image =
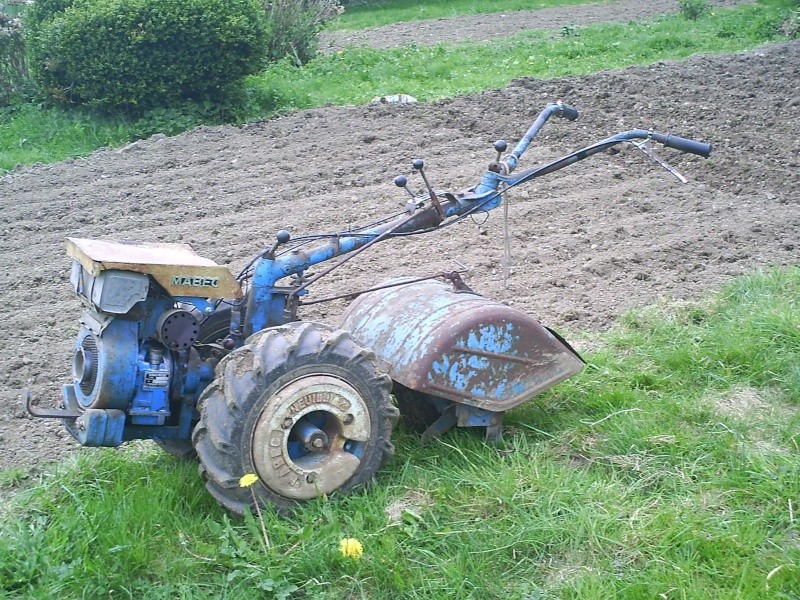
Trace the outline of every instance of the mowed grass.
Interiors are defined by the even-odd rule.
[[[569,337],[588,350],[585,372],[509,413],[504,443],[487,446],[477,431],[457,430],[432,446],[420,447],[415,434],[400,428],[396,436],[397,452],[371,487],[335,501],[322,499],[306,504],[287,519],[265,512],[270,547],[265,547],[257,521],[229,519],[204,490],[193,464],[181,463],[142,444],[122,450],[86,450],[56,472],[36,477],[8,503],[0,522],[0,596],[11,598],[597,598],[716,598],[798,598],[800,586],[800,268],[784,268],[740,278],[715,295],[696,303],[660,306],[630,314],[610,333]],[[365,546],[360,561],[344,557],[337,551],[340,539],[354,536]],[[17,485],[21,475],[15,471],[5,485]]]
[[[331,29],[356,30],[402,22],[447,18],[463,15],[470,15],[527,10],[537,10],[546,8],[593,3],[609,3],[615,0],[520,0],[494,0],[490,3],[483,0],[440,0],[435,2],[415,0],[385,0],[367,1],[350,4],[342,15],[329,25]]]
[[[654,22],[602,25],[573,30],[566,36],[552,32],[529,32],[490,43],[407,47],[383,51],[359,48],[319,57],[299,69],[288,62],[278,63],[246,81],[242,105],[230,110],[207,110],[194,106],[182,112],[180,108],[162,110],[139,119],[100,117],[96,114],[30,105],[0,113],[0,170],[10,170],[16,165],[60,160],[89,153],[98,147],[119,145],[159,131],[173,134],[203,123],[258,120],[281,112],[330,105],[349,105],[367,102],[376,96],[400,93],[410,94],[423,101],[468,94],[503,86],[518,77],[547,78],[582,74],[669,59],[680,59],[699,52],[736,52],[781,38],[777,28],[787,11],[783,0],[772,0],[755,5],[749,5],[730,10],[720,9],[698,21],[688,21],[676,14]]]

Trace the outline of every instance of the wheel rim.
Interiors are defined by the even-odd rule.
[[[367,404],[355,388],[340,378],[330,375],[310,375],[290,382],[267,400],[253,430],[251,448],[253,463],[262,483],[275,492],[290,499],[305,500],[335,491],[354,475],[360,466],[363,453],[371,432],[371,422]]]

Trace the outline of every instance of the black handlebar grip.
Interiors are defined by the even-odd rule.
[[[573,121],[577,119],[579,115],[579,113],[577,109],[569,105],[563,104],[559,104],[560,110],[558,116],[568,119],[569,121]]]
[[[709,144],[669,134],[659,134],[659,136],[654,135],[654,139],[668,147],[681,151],[691,153],[706,158],[710,156],[713,147]]]

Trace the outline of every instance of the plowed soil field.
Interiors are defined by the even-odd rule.
[[[424,157],[429,178],[436,188],[454,190],[474,185],[493,156],[492,144],[498,137],[516,142],[545,103],[561,98],[581,110],[579,121],[552,120],[526,155],[523,167],[543,162],[623,129],[649,127],[713,143],[715,151],[708,160],[662,148],[658,153],[690,180],[685,185],[631,146],[615,154],[603,153],[510,194],[509,227],[512,264],[507,286],[503,286],[504,222],[502,210],[431,234],[380,244],[320,281],[312,298],[363,289],[391,276],[429,273],[456,268],[456,261],[469,266],[468,284],[488,297],[503,298],[561,331],[607,329],[623,311],[665,300],[692,299],[742,273],[767,266],[797,263],[800,243],[800,42],[771,45],[738,55],[706,56],[578,78],[516,81],[504,89],[432,104],[402,105],[383,104],[311,110],[243,127],[202,128],[173,138],[156,137],[121,149],[104,149],[82,159],[20,169],[0,179],[0,252],[0,305],[3,343],[0,357],[0,468],[30,467],[62,456],[76,448],[58,423],[27,419],[19,397],[25,387],[43,404],[54,404],[62,383],[67,381],[80,307],[68,284],[70,262],[64,252],[66,236],[189,243],[201,254],[238,270],[282,228],[297,234],[336,230],[398,210],[406,198],[391,182],[395,174],[406,174],[417,190],[422,182],[409,171],[412,159]],[[335,302],[304,311],[304,318],[335,322],[345,303]]]

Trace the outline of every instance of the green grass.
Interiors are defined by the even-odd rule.
[[[485,445],[476,431],[457,430],[432,446],[420,447],[412,434],[401,429],[396,438],[398,451],[370,488],[332,503],[318,499],[287,518],[264,514],[271,547],[265,550],[256,520],[230,520],[206,494],[194,468],[148,448],[83,452],[76,460],[19,492],[0,521],[0,598],[103,597],[142,598],[641,598],[798,598],[800,584],[800,268],[786,268],[741,278],[703,302],[654,308],[628,315],[614,331],[581,340],[595,348],[583,373],[510,413],[505,441],[498,447]],[[366,553],[358,562],[338,555],[338,542],[346,536],[361,539]],[[395,506],[399,521],[388,520],[385,510]]]
[[[503,86],[518,77],[550,78],[571,75],[584,75],[604,69],[617,68],[669,59],[681,59],[697,53],[732,52],[743,50],[776,38],[782,11],[762,6],[744,6],[734,10],[720,10],[699,21],[689,21],[677,16],[667,17],[652,23],[611,24],[582,28],[577,36],[563,37],[546,32],[529,32],[482,44],[439,45],[431,47],[412,46],[382,51],[360,48],[322,57],[301,68],[294,67],[287,61],[250,80],[251,88],[274,92],[287,105],[303,108],[332,104],[353,104],[367,102],[376,96],[397,93],[410,94],[423,101],[466,94]]]
[[[121,145],[131,140],[130,130],[122,120],[116,123],[101,120],[95,116],[53,108],[44,108],[28,103],[4,114],[0,112],[0,170],[13,168],[16,164],[51,163],[70,157],[87,154],[100,147]]]
[[[435,2],[415,0],[380,0],[373,2],[363,2],[348,6],[342,16],[329,25],[331,29],[356,30],[402,22],[447,18],[462,15],[470,15],[527,10],[535,10],[559,6],[609,2],[614,0],[539,0],[532,2],[528,0],[494,0],[490,3],[483,0],[440,0]]]
[[[504,86],[513,79],[526,76],[543,78],[586,74],[605,69],[686,57],[699,52],[731,52],[744,50],[778,38],[777,27],[786,11],[778,1],[717,12],[695,22],[674,15],[648,24],[600,25],[580,29],[577,36],[562,37],[553,33],[531,32],[491,43],[408,47],[384,51],[355,49],[321,57],[298,69],[285,61],[246,81],[246,107],[236,112],[239,120],[258,120],[283,111],[321,106],[357,104],[369,101],[376,96],[403,92],[425,100],[461,95]],[[99,147],[120,145],[158,131],[174,134],[202,123],[215,123],[230,117],[198,105],[187,111],[166,109],[149,114],[139,121],[103,119],[87,114],[30,105],[0,114],[0,170],[9,170],[18,164],[53,161],[86,154]]]

